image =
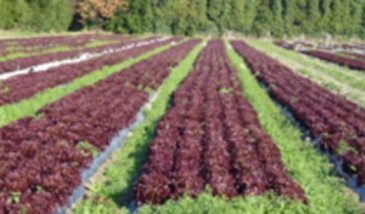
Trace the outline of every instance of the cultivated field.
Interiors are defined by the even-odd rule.
[[[67,214],[89,214],[138,213],[145,214],[220,213],[224,214],[253,213],[257,214],[276,213],[350,214],[364,212],[365,185],[365,43],[333,44],[293,41],[234,40],[132,35],[84,34],[0,39],[0,214]]]

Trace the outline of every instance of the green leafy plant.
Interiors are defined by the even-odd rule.
[[[7,87],[3,89],[2,88],[1,93],[5,93],[3,94],[8,93],[10,92],[10,89]]]
[[[89,149],[91,152],[93,156],[93,157],[97,157],[99,153],[97,148],[91,144],[87,142],[82,142],[78,143],[76,147],[78,148],[82,148]]]
[[[219,93],[224,94],[229,94],[234,90],[231,88],[221,88],[219,91]]]

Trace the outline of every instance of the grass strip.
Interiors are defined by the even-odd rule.
[[[252,75],[249,70],[245,68],[242,59],[231,49],[227,49],[228,53],[234,65],[238,70],[239,77],[242,81],[244,93],[257,111],[262,125],[273,138],[278,145],[282,153],[282,157],[288,171],[299,184],[305,189],[310,202],[309,206],[303,205],[301,202],[277,197],[271,192],[265,195],[248,197],[238,197],[229,201],[219,197],[213,197],[208,189],[195,200],[186,196],[177,201],[170,200],[161,206],[144,206],[138,209],[135,213],[146,214],[185,214],[189,213],[200,214],[211,214],[222,213],[226,214],[249,213],[261,214],[274,213],[290,214],[295,213],[314,213],[318,214],[327,213],[336,214],[351,213],[360,213],[358,204],[346,193],[345,186],[333,175],[327,159],[316,151],[310,143],[302,140],[302,133],[289,119],[285,117]],[[131,193],[135,179],[141,173],[141,166],[145,160],[149,142],[153,139],[155,127],[168,107],[168,101],[174,89],[164,85],[161,89],[158,98],[153,104],[152,109],[146,111],[147,119],[145,123],[133,132],[132,136],[126,141],[124,147],[116,151],[115,158],[98,180],[89,185],[90,198],[79,203],[73,213],[78,214],[83,213],[90,214],[128,213],[128,201],[122,198],[128,198]],[[176,88],[178,83],[171,82]],[[170,80],[165,82],[170,85]],[[122,208],[117,206],[122,203]]]
[[[27,57],[40,55],[49,53],[64,52],[69,51],[86,48],[91,48],[109,44],[117,43],[121,41],[116,40],[114,41],[97,41],[91,42],[82,47],[78,47],[76,48],[64,46],[62,47],[57,47],[43,51],[40,52],[30,53],[19,52],[10,54],[5,57],[0,57],[0,62],[14,59],[23,57]],[[137,37],[131,39],[130,41],[132,41],[136,39],[145,39],[152,36],[148,35],[145,35],[147,36],[135,36]],[[9,47],[11,48],[7,48],[7,50],[11,50],[16,47]],[[29,48],[32,49],[32,47]]]
[[[111,44],[119,42],[118,40],[114,41],[99,41],[91,42],[85,45],[84,47],[90,47],[88,48],[100,46],[104,45]]]
[[[86,34],[95,33],[91,31],[75,32],[71,32],[67,31],[61,32],[39,32],[24,30],[0,30],[0,39],[5,39],[12,38],[10,39],[17,38],[27,38],[45,36],[61,36],[59,35],[68,36],[74,36],[84,34]]]
[[[14,59],[23,57],[27,57],[40,55],[49,53],[64,52],[73,50],[77,50],[79,48],[74,48],[68,47],[64,46],[66,47],[60,47],[54,48],[39,52],[29,53],[19,52],[10,54],[5,57],[0,57],[0,62],[4,62],[5,61]]]
[[[90,199],[81,201],[77,204],[73,213],[79,214],[98,213],[112,214],[115,213],[129,213],[127,208],[133,197],[133,190],[134,182],[140,175],[147,157],[148,146],[153,139],[155,132],[155,128],[169,107],[172,93],[177,89],[183,80],[193,69],[193,64],[198,56],[203,47],[200,43],[192,51],[177,67],[173,69],[171,73],[157,92],[156,98],[151,105],[144,109],[145,121],[131,133],[131,136],[124,142],[123,147],[119,148],[113,155],[113,158],[102,171],[104,172],[93,183],[87,184]]]
[[[96,42],[92,42],[85,45],[86,46],[76,48],[64,46],[62,47],[58,47],[50,49],[43,51],[38,52],[35,50],[37,52],[32,53],[28,53],[20,52],[10,54],[5,57],[0,57],[0,62],[4,62],[5,61],[23,57],[37,56],[38,55],[47,54],[51,53],[64,52],[81,49],[86,48],[91,48],[109,44],[116,43],[119,41],[98,41]]]
[[[270,42],[255,41],[249,40],[248,43],[259,50],[264,52],[269,55],[272,55],[272,53],[276,53],[278,57],[283,58],[287,58],[301,64],[305,66],[309,69],[316,70],[333,78],[336,80],[348,85],[352,87],[360,90],[365,91],[365,84],[363,84],[365,77],[365,73],[361,71],[352,70],[344,66],[336,65],[338,64],[328,62],[321,60],[305,56],[303,54],[281,48],[276,46]]]
[[[345,185],[343,181],[334,175],[334,171],[327,157],[321,154],[317,151],[309,140],[303,139],[303,134],[300,129],[289,118],[285,116],[281,110],[272,100],[253,75],[246,66],[242,58],[228,45],[227,51],[232,62],[235,67],[242,82],[243,90],[245,96],[250,102],[258,113],[259,119],[265,130],[270,134],[274,141],[281,151],[282,159],[286,166],[288,172],[292,177],[305,191],[310,203],[307,207],[295,201],[287,202],[283,201],[278,208],[278,210],[267,210],[265,213],[326,213],[330,214],[335,213],[361,213],[359,204],[353,199],[356,197]]]
[[[324,77],[318,76],[313,74],[312,72],[305,68],[306,69],[298,69],[296,70],[303,74],[303,76],[304,76],[313,80],[317,82],[321,86],[331,90],[334,93],[338,95],[336,96],[340,96],[346,99],[352,100],[356,102],[365,106],[365,101],[361,94],[357,94],[349,92],[343,92],[343,86],[335,82],[329,81]]]
[[[14,104],[10,104],[0,107],[0,127],[1,127],[20,118],[28,116],[36,116],[35,112],[45,105],[53,102],[61,98],[66,95],[86,86],[92,85],[97,82],[109,76],[114,73],[119,72],[124,69],[140,61],[148,58],[158,53],[171,47],[170,43],[169,45],[164,45],[130,60],[127,60],[116,65],[110,66],[106,66],[101,69],[88,74],[74,80],[68,84],[59,86],[52,88],[47,89],[28,99],[20,101],[19,103]]]
[[[299,128],[282,113],[280,108],[270,99],[264,88],[262,88],[251,73],[246,67],[242,59],[233,49],[228,47],[227,51],[232,63],[236,68],[243,87],[243,92],[258,113],[260,121],[267,133],[271,135],[281,151],[282,157],[288,172],[305,190],[310,203],[309,205],[305,205],[299,201],[295,200],[291,200],[285,197],[278,197],[272,192],[260,196],[238,197],[230,201],[217,197],[213,197],[208,189],[196,199],[185,197],[177,201],[171,200],[161,206],[144,206],[137,210],[138,214],[184,214],[188,213],[201,214],[212,214],[219,213],[230,214],[245,213],[266,214],[271,213],[290,214],[294,213],[317,214],[329,213],[327,214],[345,214],[361,213],[358,203],[348,194],[344,184],[339,179],[333,175],[332,169],[327,158],[316,151],[312,144],[302,139],[302,134]]]

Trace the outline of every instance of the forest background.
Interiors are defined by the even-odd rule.
[[[0,29],[16,29],[40,32],[56,32],[100,29],[125,34],[137,34],[149,32],[153,33],[191,36],[196,35],[222,35],[228,32],[240,33],[253,36],[271,36],[275,37],[305,35],[319,36],[326,34],[365,38],[365,0],[0,0]]]

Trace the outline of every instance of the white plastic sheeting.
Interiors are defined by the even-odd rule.
[[[336,156],[327,151],[322,151],[320,148],[320,143],[322,139],[322,137],[317,137],[319,138],[312,139],[311,141],[317,149],[327,156],[332,163],[334,164],[334,168],[338,176],[344,178],[346,182],[347,187],[348,187],[352,190],[359,196],[360,202],[364,203],[365,201],[365,185],[358,186],[357,181],[357,177],[355,174],[354,176],[350,175],[343,170],[343,164],[341,160]],[[304,134],[304,137],[307,138],[311,139],[310,134],[310,130],[306,128],[301,124],[294,118],[292,113],[286,108],[274,100],[274,102],[280,109],[282,113],[286,116],[295,124],[299,127]],[[265,90],[268,94],[268,89],[266,85],[262,83],[259,84],[265,89]]]
[[[138,47],[143,46],[157,42],[160,42],[168,39],[171,37],[163,37],[161,38],[148,40],[130,44],[116,49],[109,49],[104,51],[100,53],[90,54],[92,53],[86,53],[82,54],[79,58],[60,60],[62,61],[51,62],[35,66],[30,67],[25,69],[9,72],[2,74],[0,74],[0,80],[4,80],[9,78],[12,77],[23,74],[26,74],[30,72],[37,72],[48,71],[46,70],[52,67],[55,67],[66,64],[72,64],[77,63],[88,60],[92,58],[99,57],[104,55],[134,48],[134,47]]]
[[[137,114],[135,122],[127,128],[124,129],[119,132],[118,136],[114,137],[105,151],[99,154],[93,161],[89,169],[83,171],[81,175],[83,184],[82,184],[75,190],[69,199],[68,205],[64,207],[55,212],[55,214],[66,214],[68,209],[71,209],[76,202],[85,194],[85,189],[84,184],[87,183],[101,165],[109,158],[110,158],[114,151],[122,146],[125,141],[128,137],[130,132],[134,130],[138,126],[146,119],[143,113],[143,109],[150,103],[154,100],[156,96],[156,92],[151,92],[149,95],[149,100],[140,110]]]

